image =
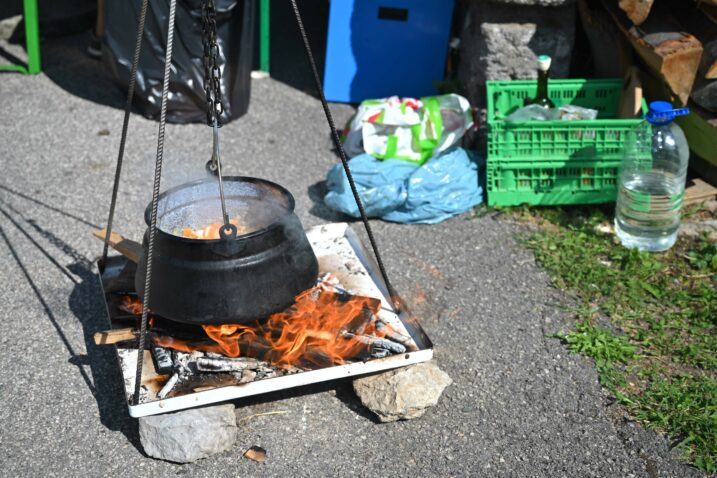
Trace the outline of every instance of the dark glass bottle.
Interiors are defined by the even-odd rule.
[[[549,73],[551,62],[551,58],[545,54],[538,57],[538,68],[537,91],[536,97],[526,101],[526,105],[535,104],[543,107],[547,109],[550,108],[555,108],[554,103],[548,98],[548,85]]]

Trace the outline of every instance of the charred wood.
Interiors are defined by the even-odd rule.
[[[171,351],[165,348],[157,346],[153,344],[149,346],[152,354],[156,372],[163,375],[169,374],[173,372],[174,366],[174,362],[172,358]]]
[[[364,335],[358,335],[347,332],[342,335],[348,339],[354,339],[375,349],[384,349],[397,354],[406,352],[406,346],[388,339]]]
[[[260,363],[258,360],[250,358],[226,358],[228,357],[220,358],[201,357],[196,360],[197,369],[202,372],[241,372],[248,369],[255,369],[259,367]]]
[[[398,343],[405,346],[409,351],[414,351],[418,350],[410,337],[406,335],[402,334],[398,332],[390,325],[379,319],[376,323],[376,327],[379,332],[385,334],[385,338]]]

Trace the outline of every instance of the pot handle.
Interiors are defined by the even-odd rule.
[[[228,240],[235,239],[237,235],[237,227],[233,224],[229,223],[221,226],[219,232],[220,237],[224,240]]]

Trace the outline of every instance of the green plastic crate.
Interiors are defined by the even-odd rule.
[[[487,188],[489,205],[517,205],[521,204],[550,205],[589,204],[615,201],[617,191],[617,178],[627,132],[632,131],[642,123],[641,119],[616,119],[622,81],[618,79],[594,80],[551,80],[548,94],[556,106],[571,104],[598,110],[598,119],[589,121],[531,121],[513,124],[505,122],[503,118],[524,105],[524,99],[535,97],[537,84],[534,80],[518,81],[487,81],[487,119],[488,123]],[[643,112],[647,108],[643,101]]]

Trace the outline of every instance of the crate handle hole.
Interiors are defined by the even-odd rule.
[[[383,7],[379,7],[378,12],[378,18],[382,20],[396,21],[400,21],[404,22],[408,20],[409,12],[408,8]]]

